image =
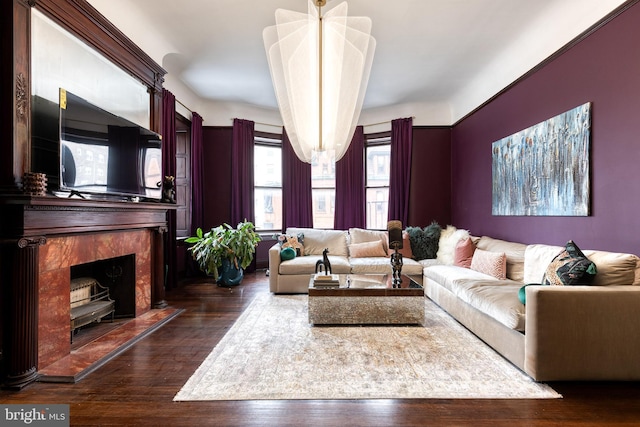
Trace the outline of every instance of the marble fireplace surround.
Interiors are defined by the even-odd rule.
[[[40,247],[39,261],[38,330],[38,367],[44,368],[69,354],[71,349],[70,338],[70,294],[71,266],[128,255],[135,254],[135,317],[140,316],[151,309],[151,248],[152,230],[133,230],[84,234],[70,236],[49,238],[44,246]]]

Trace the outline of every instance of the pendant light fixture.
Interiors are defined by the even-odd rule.
[[[263,36],[276,96],[284,125],[297,157],[306,163],[311,163],[314,151],[334,150],[336,162],[342,158],[352,139],[360,114],[370,73],[376,43],[371,34],[372,23],[368,17],[349,17],[347,1],[340,3],[323,16],[322,10],[327,0],[308,0],[308,14],[280,9],[275,11],[276,25],[265,28]]]

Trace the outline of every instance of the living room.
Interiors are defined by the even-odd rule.
[[[639,227],[634,210],[637,197],[632,175],[638,151],[634,145],[639,125],[634,113],[639,110],[640,90],[635,83],[640,66],[636,43],[640,9],[636,1],[626,1],[611,15],[497,93],[450,122],[425,120],[423,115],[402,110],[381,120],[374,115],[365,118],[370,123],[415,115],[408,219],[406,225],[426,226],[434,220],[443,225],[452,224],[470,230],[475,236],[487,235],[519,242],[562,245],[571,238],[582,247],[632,253],[640,252],[634,233]],[[492,194],[491,143],[586,102],[592,102],[591,155],[591,199],[589,215],[581,218],[564,216],[492,216]],[[168,75],[163,85],[178,94],[178,111],[187,114],[190,108],[204,112],[205,125],[203,129],[204,163],[215,167],[205,167],[204,181],[224,189],[204,201],[203,228],[230,221],[230,166],[219,161],[231,157],[231,112],[208,108],[192,100],[177,83]],[[18,0],[3,6],[3,17],[19,16],[3,27],[10,29],[15,51],[25,52],[28,45],[20,24],[32,7],[63,20],[67,7],[85,7],[83,2],[60,2],[38,1],[33,5]],[[29,130],[3,125],[3,133],[12,146],[3,148],[6,175],[1,182],[5,188],[15,185],[15,180],[28,170],[21,161]],[[556,403],[547,407],[565,421],[589,404],[589,396],[604,393],[616,395],[637,393],[633,385],[595,384],[583,390],[580,385],[567,385],[564,394],[577,396],[570,416],[561,414],[563,405]],[[482,404],[488,415],[497,407],[504,411],[532,411],[531,418],[542,407],[529,403],[518,406]],[[16,81],[17,69],[26,65],[20,61],[4,61],[3,81]],[[235,115],[258,122],[277,123],[277,119],[251,113],[255,109],[248,107]],[[201,291],[204,300],[219,303],[239,295]],[[38,402],[38,383],[17,394],[28,396],[25,401]],[[187,269],[184,247],[177,245],[179,275]],[[150,85],[156,89],[154,109],[159,109],[162,84],[150,77]],[[150,289],[145,289],[146,300],[139,303],[146,308],[158,302]],[[432,401],[421,409],[431,411],[444,419],[446,415]],[[3,91],[2,102],[16,110],[12,86],[10,97]],[[144,265],[145,277],[163,276],[152,265]],[[631,415],[630,409],[620,402],[617,421]],[[267,402],[255,414],[277,412],[277,408]],[[145,221],[143,229],[152,223],[154,231],[162,229],[162,220]],[[198,305],[183,295],[175,298],[193,309]],[[355,412],[370,415],[381,410],[360,407]],[[159,116],[155,110],[151,127],[160,130]],[[210,316],[225,316],[225,310],[215,308]],[[181,292],[168,287],[166,299],[172,304],[172,292]],[[207,324],[220,340],[222,334],[213,324]],[[141,239],[153,242],[158,236],[151,233]],[[397,410],[410,410],[412,403],[404,403]],[[302,405],[291,405],[304,413],[310,409]],[[350,411],[347,405],[338,410],[343,416]],[[244,292],[253,295],[250,279]],[[105,412],[109,411],[109,402],[100,405]],[[8,331],[9,323],[3,320],[2,329]],[[15,237],[15,231],[5,232],[4,236]],[[165,331],[162,340],[171,340]],[[226,412],[229,407],[212,410]],[[222,329],[233,323],[227,320]],[[8,277],[3,272],[3,284]],[[236,301],[242,308],[247,304]]]

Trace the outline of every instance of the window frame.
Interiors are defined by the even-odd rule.
[[[387,197],[387,208],[388,204],[390,187],[390,180],[386,186],[382,185],[369,185],[369,179],[368,168],[369,166],[368,149],[372,147],[389,146],[389,151],[391,156],[391,131],[385,131],[369,134],[365,134],[364,152],[363,154],[364,158],[365,184],[365,214],[366,222],[365,226],[367,229],[384,230],[386,229],[386,219],[384,222],[385,226],[381,228],[371,228],[369,222],[370,217],[369,212],[369,200],[367,196],[370,190],[381,189],[386,189]],[[389,170],[390,168],[390,155],[389,157]],[[388,212],[383,214],[388,214]]]
[[[256,190],[268,190],[279,189],[282,197],[283,193],[282,172],[282,151],[283,149],[282,134],[259,131],[254,131],[254,151],[257,146],[276,148],[280,149],[281,163],[281,181],[279,186],[275,185],[256,185],[255,176],[253,186],[255,195]],[[258,228],[256,223],[256,232],[263,234],[278,233],[282,231],[282,226],[284,219],[282,216],[284,209],[281,196],[280,207],[280,226],[278,227],[274,225],[272,228]],[[274,202],[272,197],[270,204],[271,206],[271,213],[278,210],[278,209],[274,207]],[[254,171],[256,166],[255,162],[260,160],[254,157]]]

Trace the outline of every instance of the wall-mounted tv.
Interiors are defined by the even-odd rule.
[[[110,195],[130,197],[138,197],[142,199],[161,199],[162,163],[161,136],[130,121],[106,111],[67,91],[60,89],[60,116],[59,189],[82,195]]]

